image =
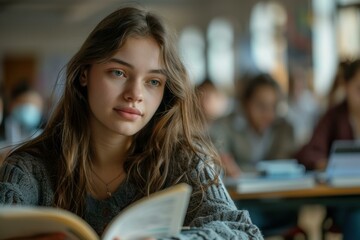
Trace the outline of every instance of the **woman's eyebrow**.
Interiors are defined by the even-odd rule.
[[[168,78],[168,74],[166,70],[162,69],[158,69],[154,70],[150,70],[149,73],[159,74],[163,75],[167,78]]]
[[[132,69],[136,68],[131,64],[123,60],[116,58],[112,58],[108,61],[111,62],[112,62],[120,64],[128,67]],[[166,76],[164,77],[168,77],[168,74],[166,70],[164,69],[152,69],[154,70],[150,70],[149,73],[160,74]]]
[[[123,65],[124,65],[132,69],[134,69],[134,66],[131,64],[125,61],[121,60],[117,58],[112,58],[108,61],[111,62],[117,63]]]

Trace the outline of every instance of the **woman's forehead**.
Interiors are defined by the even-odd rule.
[[[140,66],[144,66],[148,67],[152,69],[159,69],[163,68],[163,61],[160,46],[153,37],[128,37],[124,42],[112,55],[109,60],[114,59],[118,59],[124,62],[124,61],[133,67]]]

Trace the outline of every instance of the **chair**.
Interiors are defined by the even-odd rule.
[[[321,226],[321,230],[322,240],[326,240],[329,233],[334,234],[342,234],[342,233],[341,229],[337,226],[336,225],[333,220],[328,214],[324,219]]]

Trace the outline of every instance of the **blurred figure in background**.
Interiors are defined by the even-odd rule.
[[[327,107],[328,109],[333,107],[344,101],[346,94],[345,85],[345,81],[344,77],[346,67],[349,65],[349,61],[341,61],[338,66],[333,83],[327,98]]]
[[[308,78],[304,69],[298,66],[292,68],[290,73],[289,80],[288,103],[288,107],[287,111],[286,118],[292,125],[294,128],[296,147],[299,148],[303,146],[310,138],[315,125],[318,119],[320,110],[320,105],[318,101],[309,87]]]
[[[337,140],[360,140],[360,60],[355,60],[344,67],[344,80],[345,100],[329,109],[320,120],[314,131],[310,142],[306,145],[296,154],[296,158],[310,170],[324,170],[327,165],[332,143]],[[360,209],[340,207],[338,208],[329,210],[329,215],[333,218],[335,223],[343,230],[344,240],[353,239],[360,239]]]
[[[204,112],[209,128],[214,121],[225,114],[228,110],[228,103],[227,98],[223,92],[219,89],[217,87],[210,79],[206,79],[196,87],[196,92],[199,97],[200,103]]]
[[[265,74],[261,74],[243,82],[242,91],[239,96],[239,109],[228,116],[221,119],[214,124],[211,130],[211,135],[215,144],[217,145],[223,162],[226,173],[229,177],[238,177],[242,171],[252,170],[256,163],[262,160],[280,159],[289,158],[293,152],[295,146],[293,128],[283,119],[277,116],[277,108],[281,95],[280,89],[276,81],[269,75]]]
[[[355,62],[349,63],[344,74],[344,79],[345,100],[331,108],[322,116],[314,131],[310,142],[303,147],[296,155],[296,158],[308,168],[306,169],[317,170],[324,170],[327,164],[331,146],[335,140],[351,140],[360,139],[360,60],[356,60]]]
[[[9,144],[18,143],[29,138],[37,136],[40,132],[39,128],[41,123],[44,104],[43,100],[39,93],[34,90],[25,82],[21,82],[18,86],[15,87],[11,94],[8,108],[9,110],[9,114],[5,120],[5,134],[6,140]]]
[[[236,88],[241,89],[238,100],[239,102],[239,108],[233,113],[228,116],[221,119],[214,124],[211,130],[211,134],[213,141],[218,147],[221,158],[227,176],[235,178],[240,176],[242,171],[244,172],[254,170],[256,163],[262,160],[284,159],[289,158],[292,154],[295,146],[293,129],[287,121],[277,116],[277,109],[281,96],[281,92],[278,84],[269,74],[261,74],[254,77],[247,77],[241,85]],[[261,230],[266,235],[288,227],[292,227],[297,225],[298,209],[288,209],[285,211],[277,209],[267,209],[255,208],[249,205],[248,209],[253,221]]]

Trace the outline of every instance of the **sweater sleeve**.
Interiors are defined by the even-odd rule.
[[[189,207],[185,221],[185,225],[188,225],[191,229],[181,232],[180,236],[174,237],[169,239],[187,240],[189,239],[194,240],[211,239],[216,240],[225,239],[248,240],[246,239],[256,240],[263,239],[259,229],[251,222],[248,212],[243,210],[238,210],[231,199],[221,180],[220,180],[219,184],[209,186],[205,191],[204,195],[196,194],[196,188],[194,188],[193,194],[191,197]],[[200,173],[200,179],[204,182],[210,179],[213,174],[209,168],[203,168]]]
[[[31,159],[23,158],[23,156],[19,156],[15,155],[10,157],[6,159],[0,169],[0,204],[12,204],[35,205],[39,205],[39,185],[37,180],[34,174],[36,166],[31,163]]]

